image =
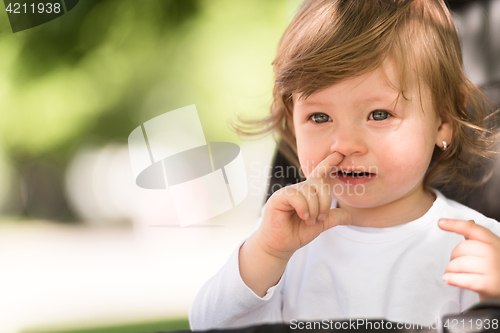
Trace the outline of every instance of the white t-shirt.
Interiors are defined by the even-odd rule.
[[[461,312],[480,300],[477,293],[445,284],[442,279],[452,251],[465,238],[461,235],[441,230],[437,223],[440,218],[471,220],[500,236],[500,223],[445,197],[438,190],[433,190],[437,198],[425,215],[411,222],[388,228],[376,228],[349,226],[337,226],[324,232],[309,244],[300,249],[292,256],[280,281],[261,298],[245,285],[239,273],[238,256],[240,244],[217,274],[203,285],[191,307],[189,317],[192,330],[201,330],[220,328],[230,328],[277,322],[289,323],[293,320],[337,320],[353,318],[364,319],[386,319],[392,321],[428,325],[434,323],[446,314]],[[331,207],[337,207],[334,199]]]

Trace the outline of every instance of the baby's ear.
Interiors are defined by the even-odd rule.
[[[446,142],[448,146],[451,142],[453,131],[453,127],[452,118],[446,112],[442,112],[440,116],[441,120],[441,124],[438,128],[438,133],[436,143],[439,147],[443,146],[443,141],[447,141]]]

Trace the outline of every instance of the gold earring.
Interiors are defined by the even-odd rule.
[[[441,148],[443,152],[444,151],[447,149],[447,145],[446,141],[442,141],[443,143],[443,147]]]

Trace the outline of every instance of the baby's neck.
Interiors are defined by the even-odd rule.
[[[432,192],[425,190],[410,196],[406,196],[402,198],[384,205],[370,208],[360,208],[347,205],[339,201],[338,206],[344,209],[350,213],[352,218],[352,225],[356,226],[382,228],[390,227],[399,225],[413,221],[423,216],[430,208],[436,198]]]

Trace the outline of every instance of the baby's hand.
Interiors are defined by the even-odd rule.
[[[458,244],[452,252],[450,262],[447,266],[443,278],[444,282],[458,287],[472,290],[478,293],[481,301],[491,299],[500,299],[500,238],[487,229],[474,223],[474,221],[454,220],[440,219],[439,224],[440,228],[444,230],[454,232],[463,235],[466,240]]]
[[[330,192],[330,187],[326,180],[333,168],[343,160],[344,156],[339,153],[333,153],[324,159],[310,174],[306,181],[285,187],[275,192],[269,199],[266,205],[261,225],[257,232],[256,239],[263,250],[273,256],[286,260],[290,258],[295,251],[309,243],[325,230],[340,224],[350,224],[350,214],[344,210],[339,208],[330,209],[332,200]]]

